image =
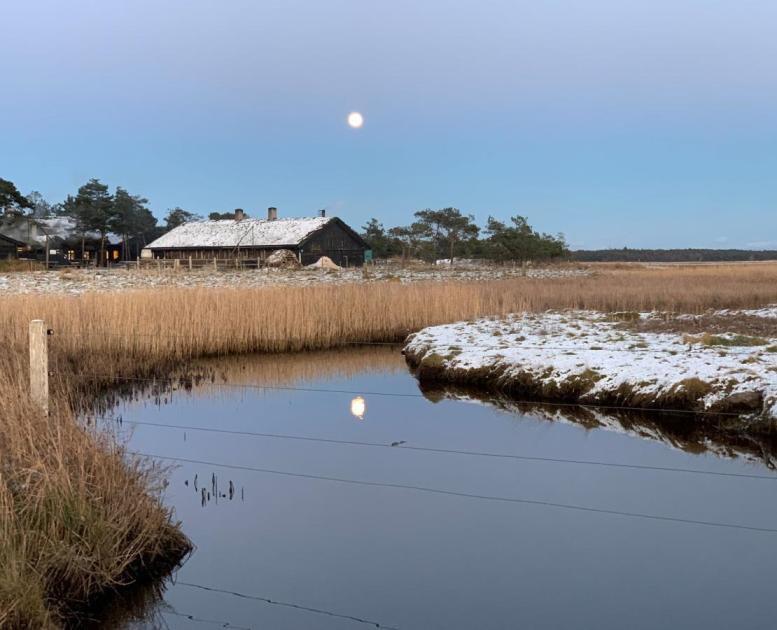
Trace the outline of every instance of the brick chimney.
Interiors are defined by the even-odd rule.
[[[267,220],[269,221],[273,221],[277,220],[277,208],[273,207],[269,207],[268,209],[267,216]]]
[[[236,208],[234,214],[234,218],[236,222],[241,222],[244,218],[244,213],[243,209],[239,208]]]
[[[322,218],[326,217],[326,210],[324,209],[320,209],[319,212],[319,217],[323,217]]]

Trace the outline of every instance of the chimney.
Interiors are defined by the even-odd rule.
[[[268,209],[267,216],[267,220],[269,221],[273,221],[277,220],[277,208],[273,207],[269,207]]]
[[[236,222],[241,222],[244,218],[244,213],[243,209],[239,208],[236,208],[234,214],[234,218]]]
[[[325,209],[321,209],[320,211],[319,209],[319,217],[323,217],[322,218],[326,217],[326,211]]]

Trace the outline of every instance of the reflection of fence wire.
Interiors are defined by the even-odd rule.
[[[754,479],[777,480],[777,476],[755,474],[723,472],[684,468],[585,460],[476,451],[417,446],[395,443],[374,442],[351,440],[342,440],[309,436],[243,431],[142,421],[126,420],[122,418],[121,423],[155,428],[163,428],[241,436],[302,441],[339,445],[382,448],[430,453],[447,454],[538,462],[557,463],[667,472]],[[119,419],[102,416],[104,420]]]
[[[147,458],[202,465],[235,470],[239,470],[288,477],[326,481],[343,484],[408,490],[450,496],[498,502],[542,506],[581,512],[637,518],[659,521],[769,533],[777,533],[777,529],[772,528],[658,515],[554,502],[543,500],[480,494],[433,488],[408,484],[359,480],[330,476],[277,470],[169,456],[150,454],[134,451],[126,451],[131,454]]]
[[[538,400],[522,400],[518,399],[490,397],[481,399],[487,402],[495,402],[538,407],[573,408],[591,410],[623,411],[634,412],[652,412],[662,414],[678,414],[696,416],[731,417],[740,418],[751,414],[744,413],[708,411],[700,410],[625,406],[579,403],[572,403]],[[377,396],[427,399],[423,394],[394,392],[365,391],[270,385],[215,383],[203,380],[201,385],[212,387],[234,389],[251,389],[265,391],[289,391],[369,396]],[[88,373],[82,373],[75,376],[82,378],[108,378],[117,381],[148,383],[170,386],[183,382],[179,377],[159,378],[126,377],[115,375]],[[191,385],[198,385],[196,379],[190,379]]]
[[[251,627],[235,625],[228,621],[212,619],[201,618],[191,614],[183,613],[173,609],[168,609],[160,612],[161,615],[171,615],[187,619],[189,621],[196,623],[202,623],[206,624],[217,625],[223,628],[235,630],[253,630]]]
[[[338,613],[324,609],[306,606],[301,604],[272,599],[264,597],[246,594],[240,592],[222,589],[187,582],[177,581],[176,585],[229,595],[244,599],[252,600],[278,606],[291,608],[312,613],[319,614],[372,626],[372,627],[390,630],[399,630],[398,628],[356,616]]]

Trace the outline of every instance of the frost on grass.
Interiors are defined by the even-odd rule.
[[[410,337],[405,349],[407,358],[421,380],[484,386],[514,395],[550,400],[635,407],[757,414],[771,420],[777,418],[777,339],[731,333],[690,335],[678,332],[648,332],[631,330],[622,323],[658,314],[606,314],[576,311],[572,312],[548,312],[542,315],[515,315],[501,320],[485,319],[426,328]],[[777,311],[774,307],[751,312],[768,318]]]

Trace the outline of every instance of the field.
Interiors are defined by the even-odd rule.
[[[151,464],[133,460],[109,439],[77,424],[75,411],[93,404],[96,394],[138,379],[167,376],[193,358],[253,352],[281,352],[321,349],[366,342],[402,341],[408,334],[423,327],[486,316],[557,309],[582,309],[608,312],[657,310],[702,315],[708,310],[755,308],[777,303],[777,264],[655,267],[603,264],[583,273],[518,275],[490,281],[446,278],[408,282],[370,278],[335,285],[198,288],[171,287],[129,291],[6,295],[0,298],[0,344],[4,349],[0,386],[2,401],[0,491],[0,625],[43,627],[60,623],[65,604],[83,603],[142,574],[161,572],[188,550],[188,543],[160,499],[161,475]],[[50,344],[53,395],[51,416],[47,419],[30,406],[26,393],[27,328],[31,319],[43,319],[54,332]]]

